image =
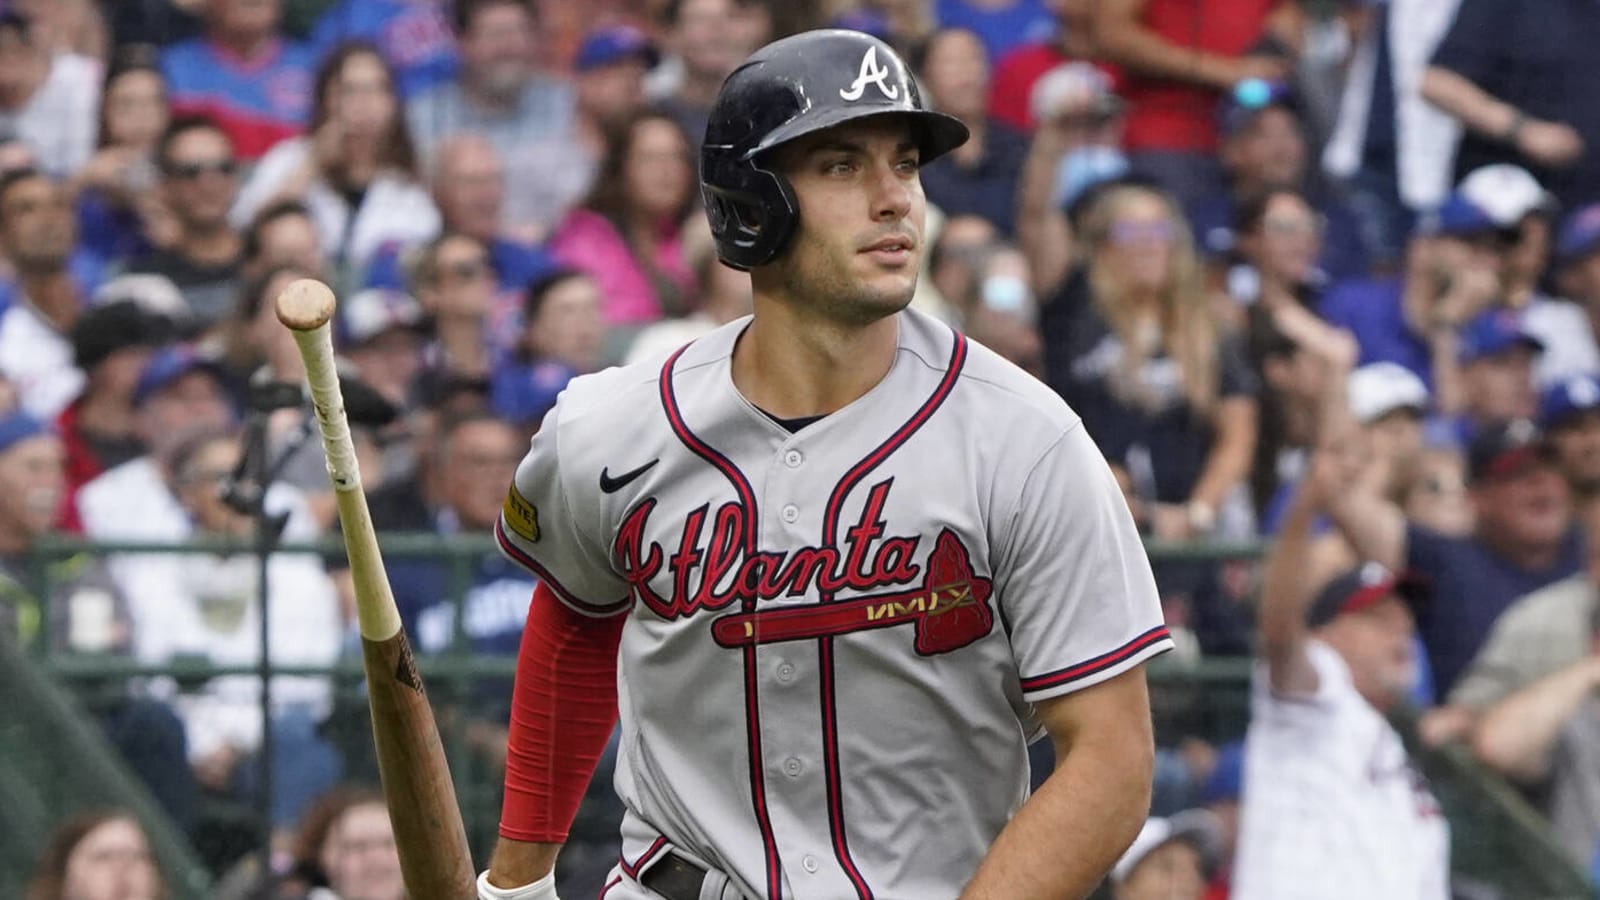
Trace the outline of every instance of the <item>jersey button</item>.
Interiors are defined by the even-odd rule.
[[[793,680],[795,670],[792,664],[784,663],[777,668],[777,677],[779,681],[787,683]]]
[[[800,451],[791,449],[784,454],[784,461],[787,466],[792,469],[800,467],[804,459],[803,455]]]
[[[799,776],[803,770],[803,766],[801,762],[798,758],[790,757],[783,762],[783,770],[789,777],[794,778]]]
[[[802,866],[807,873],[817,873],[819,865],[815,857],[811,855],[807,855],[802,858]]]
[[[792,504],[783,507],[781,511],[781,516],[784,521],[791,524],[797,521],[799,514],[798,508]]]

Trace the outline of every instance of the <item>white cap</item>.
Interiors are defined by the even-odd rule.
[[[1203,809],[1189,809],[1168,818],[1152,817],[1147,820],[1136,838],[1111,870],[1111,881],[1116,884],[1122,884],[1151,852],[1173,841],[1181,840],[1189,842],[1199,853],[1204,869],[1210,871],[1216,864],[1221,850],[1221,829],[1215,814]]]
[[[1555,200],[1526,169],[1507,163],[1482,166],[1468,174],[1458,185],[1458,192],[1470,202],[1482,209],[1500,228],[1516,227],[1529,214],[1540,211],[1553,213]]]
[[[1391,362],[1376,362],[1357,368],[1349,377],[1347,384],[1348,402],[1353,415],[1360,424],[1368,424],[1398,409],[1407,408],[1425,412],[1429,402],[1429,391],[1418,376],[1399,364]]]
[[[146,312],[174,319],[186,318],[192,310],[181,291],[169,277],[156,274],[125,274],[105,282],[93,293],[93,303],[98,306],[124,300],[133,302]]]

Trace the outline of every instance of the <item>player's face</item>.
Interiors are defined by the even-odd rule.
[[[915,289],[921,261],[926,202],[919,176],[920,155],[909,124],[899,117],[887,116],[849,123],[801,139],[788,146],[780,164],[798,199],[800,224],[788,250],[773,264],[786,296],[835,320],[866,324],[897,312],[909,304]]]

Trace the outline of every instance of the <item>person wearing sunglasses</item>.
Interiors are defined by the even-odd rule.
[[[168,277],[180,290],[202,330],[223,321],[232,310],[241,275],[243,241],[240,232],[229,223],[228,212],[238,191],[238,168],[232,141],[213,118],[198,115],[174,117],[156,148],[160,179],[157,189],[162,202],[164,223],[159,223],[154,231],[162,234],[157,250],[134,261],[129,270],[139,274],[154,274]]]

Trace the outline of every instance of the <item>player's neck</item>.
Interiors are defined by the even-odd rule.
[[[864,327],[840,324],[800,315],[778,304],[765,303],[734,349],[731,372],[736,387],[752,404],[781,419],[830,414],[854,401],[880,383],[893,363],[898,337],[898,316],[890,316]]]

